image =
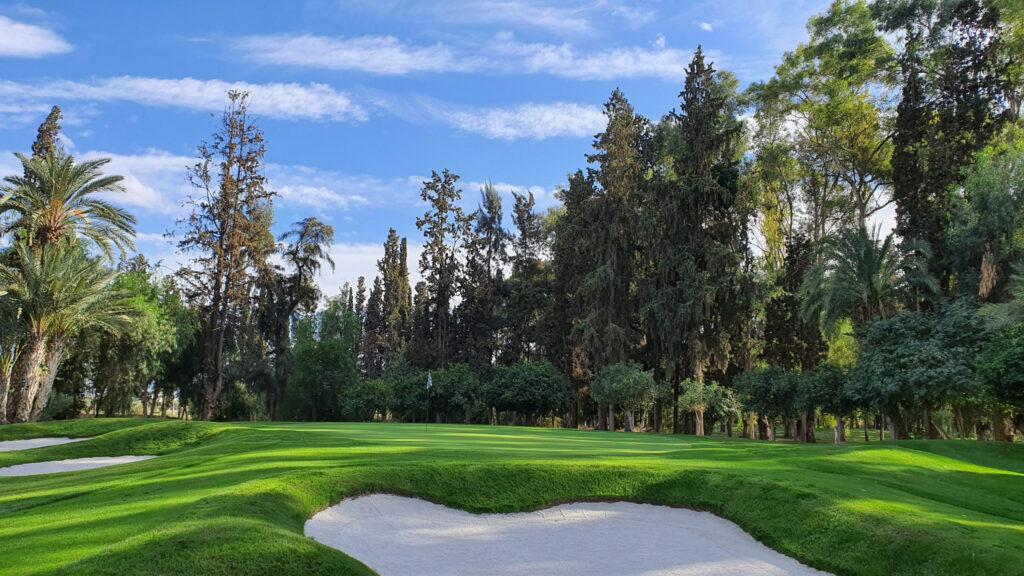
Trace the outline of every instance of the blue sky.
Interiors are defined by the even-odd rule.
[[[115,199],[139,217],[138,249],[171,268],[181,259],[162,236],[182,214],[181,201],[189,193],[185,171],[197,144],[214,131],[229,88],[242,87],[252,92],[252,107],[267,137],[267,176],[276,192],[276,232],[311,214],[335,226],[337,269],[321,278],[327,293],[360,275],[372,276],[389,226],[408,236],[416,258],[421,237],[414,223],[423,210],[417,189],[432,170],[447,168],[460,175],[466,208],[476,208],[481,183],[490,180],[502,191],[533,189],[541,209],[555,204],[553,192],[573,170],[583,167],[593,135],[602,129],[601,104],[619,86],[640,112],[655,119],[676,106],[686,64],[699,43],[719,67],[733,71],[743,85],[769,76],[782,53],[804,40],[806,19],[828,7],[826,0],[586,1],[505,0],[428,2],[311,0],[285,3],[223,2],[111,2],[77,1],[0,5],[0,175],[18,170],[13,152],[28,150],[37,127],[54,103],[64,110],[63,144],[79,157],[113,157],[110,171],[125,176],[128,193]]]

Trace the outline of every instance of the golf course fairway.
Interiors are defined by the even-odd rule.
[[[0,466],[76,458],[147,454],[158,458],[106,468],[50,475],[0,478],[0,575],[97,574],[310,575],[373,574],[358,561],[302,535],[305,522],[317,512],[347,497],[374,492],[416,497],[474,513],[523,512],[572,501],[629,501],[705,510],[734,522],[758,541],[809,566],[838,575],[1018,574],[1024,565],[1024,446],[968,441],[921,441],[807,445],[735,439],[531,428],[375,423],[211,423],[131,419],[97,419],[0,427],[0,441],[48,437],[92,437],[86,441],[0,454]]]

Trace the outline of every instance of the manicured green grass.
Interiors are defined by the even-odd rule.
[[[733,521],[771,547],[815,567],[841,575],[1016,574],[1024,567],[1024,447],[953,441],[828,445],[772,444],[748,440],[504,427],[378,424],[306,424],[284,423],[218,424],[136,420],[89,420],[0,428],[0,440],[44,436],[96,436],[90,441],[0,455],[0,465],[99,455],[160,454],[160,458],[111,468],[36,477],[0,478],[0,575],[51,574],[207,574],[339,575],[373,573],[353,559],[302,536],[303,524],[313,513],[347,496],[370,492],[390,492],[417,496],[474,512],[524,511],[571,500],[628,500],[709,510]]]

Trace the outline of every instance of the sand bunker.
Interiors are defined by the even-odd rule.
[[[384,576],[453,575],[514,575],[561,574],[661,576],[728,576],[825,575],[759,543],[735,524],[706,512],[634,503],[575,503],[529,513],[476,515],[420,500],[389,495],[375,495],[346,500],[313,516],[305,525],[305,534],[328,546],[344,551]]]
[[[22,464],[0,468],[0,477],[26,476],[93,469],[146,460],[156,456],[117,456],[115,457],[94,457]]]
[[[5,441],[0,441],[0,452],[18,451],[23,450],[64,444],[87,440],[90,438],[76,438],[53,437],[49,438],[38,438],[21,440]]]

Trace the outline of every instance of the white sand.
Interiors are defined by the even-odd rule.
[[[305,534],[328,546],[344,551],[384,576],[453,575],[542,575],[555,574],[601,576],[728,576],[825,575],[759,543],[735,524],[709,513],[644,504],[624,503],[575,503],[529,513],[476,515],[420,500],[389,495],[373,495],[346,500],[313,516],[305,525]]]
[[[93,469],[146,460],[156,456],[117,456],[115,457],[94,457],[22,464],[0,468],[0,477],[26,476]]]
[[[38,438],[22,440],[4,441],[0,441],[0,452],[18,451],[23,450],[64,444],[88,440],[88,438],[49,437],[51,438]]]

